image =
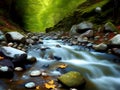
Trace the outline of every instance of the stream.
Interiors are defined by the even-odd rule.
[[[50,72],[51,73],[55,74],[55,71],[56,71],[57,74],[62,73],[55,70],[54,69],[55,65],[61,63],[65,63],[69,65],[71,67],[70,70],[74,69],[75,70],[80,72],[81,73],[93,83],[95,84],[98,90],[118,90],[120,86],[120,66],[111,62],[114,59],[118,57],[115,57],[115,56],[103,53],[101,53],[93,51],[89,52],[86,48],[86,50],[81,50],[83,49],[76,46],[70,46],[62,44],[62,41],[49,40],[45,40],[43,45],[46,47],[50,47],[50,49],[46,50],[45,53],[44,58],[41,58],[39,54],[41,52],[34,47],[33,48],[35,49],[29,50],[29,54],[34,56],[38,58],[36,59],[40,61],[39,62],[50,65],[50,67],[48,68]],[[62,60],[58,61],[47,60],[47,56],[48,57],[50,53],[51,53],[56,56],[58,56],[62,58]],[[62,47],[56,47],[56,45],[60,45]],[[68,70],[69,72],[69,69]],[[67,70],[66,71],[67,73]]]
[[[29,46],[28,55],[33,56],[37,58],[37,62],[34,65],[26,67],[30,68],[23,73],[17,73],[15,77],[14,78],[14,82],[10,83],[9,81],[10,86],[9,86],[3,83],[5,82],[0,82],[3,86],[3,88],[1,90],[4,90],[4,87],[12,88],[14,88],[9,90],[25,90],[27,89],[23,89],[23,84],[20,84],[26,81],[30,81],[34,80],[38,85],[41,83],[45,83],[40,81],[40,77],[39,80],[37,77],[31,78],[29,75],[31,70],[38,70],[43,69],[51,76],[58,76],[67,72],[72,71],[77,71],[81,73],[88,81],[89,82],[84,89],[79,89],[82,90],[119,90],[120,86],[120,66],[112,61],[116,60],[120,60],[119,59],[118,57],[111,54],[109,54],[93,51],[95,50],[90,50],[86,48],[84,49],[83,47],[72,45],[74,46],[69,46],[69,45],[62,42],[62,40],[46,40],[42,41],[45,42],[42,44],[34,45],[30,47]],[[58,64],[59,65],[63,63],[68,65],[69,66],[64,69],[57,69]],[[53,60],[49,58],[52,56],[56,56],[61,58],[61,60]],[[45,47],[48,49],[42,50],[38,49],[41,47]],[[18,79],[20,81],[16,83],[19,84],[18,86],[12,85],[15,84]],[[57,45],[61,46],[59,47],[55,46]],[[59,89],[62,90],[67,90],[65,89]],[[7,83],[9,82],[7,81],[6,81]],[[39,89],[42,90],[44,89]],[[19,88],[21,89],[18,89]]]

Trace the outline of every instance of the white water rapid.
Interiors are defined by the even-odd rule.
[[[116,63],[111,62],[113,59],[118,58],[113,55],[110,55],[103,53],[96,52],[92,51],[90,52],[86,50],[76,50],[79,48],[76,46],[72,46],[64,45],[61,41],[49,40],[44,40],[44,43],[40,45],[34,46],[29,50],[28,54],[33,56],[37,57],[38,60],[43,63],[47,63],[51,65],[54,65],[54,63],[62,63],[60,62],[67,64],[75,70],[80,72],[86,78],[96,86],[96,89],[93,88],[92,90],[119,90],[120,86],[120,65],[114,64]],[[52,53],[53,56],[56,56],[61,57],[61,60],[57,61],[58,60],[48,60],[48,58],[51,53]],[[39,48],[38,50],[37,48],[42,46],[49,47],[49,49],[44,50],[44,55],[42,58],[40,55],[43,51],[42,52]],[[56,45],[60,45],[62,47],[56,47]],[[54,69],[53,72],[55,72]],[[89,90],[88,88],[87,90]]]

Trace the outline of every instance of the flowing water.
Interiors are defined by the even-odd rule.
[[[33,56],[37,57],[38,60],[43,64],[48,64],[49,66],[48,71],[50,72],[48,73],[57,74],[64,73],[70,70],[73,70],[78,71],[87,79],[94,84],[96,88],[93,87],[92,90],[118,90],[120,87],[120,66],[112,62],[112,61],[116,59],[116,60],[120,58],[116,57],[113,55],[103,53],[92,51],[89,52],[86,48],[84,51],[81,47],[81,49],[77,46],[69,46],[62,43],[62,41],[48,40],[44,40],[44,44],[42,44],[42,46],[48,47],[50,48],[45,50],[47,51],[44,51],[44,55],[41,59],[40,55],[41,51],[43,54],[43,52],[36,48],[41,47],[41,45],[40,45],[34,46],[31,49],[33,50],[29,50],[29,55],[33,55]],[[65,70],[67,71],[61,72],[60,70],[56,70],[55,67],[55,66],[60,63],[64,63],[69,65],[67,66],[71,67]],[[52,52],[52,55],[61,57],[63,59],[59,61],[53,60],[49,60],[47,59]],[[55,46],[59,44],[62,47],[57,47]],[[91,90],[89,87],[85,89],[87,90]],[[34,66],[37,67],[38,67],[38,65]]]
[[[45,69],[49,75],[54,76],[60,75],[69,71],[76,71],[80,72],[86,79],[87,81],[85,88],[79,90],[119,90],[120,86],[120,65],[113,63],[114,60],[118,61],[119,59],[119,58],[111,54],[96,52],[93,50],[89,51],[89,49],[85,48],[84,50],[82,47],[78,46],[70,46],[64,43],[60,40],[45,40],[43,41],[44,43],[42,44],[34,45],[30,47],[28,51],[28,55],[33,56],[37,58],[37,62],[28,69],[30,70],[27,70],[24,72],[16,74],[13,80],[14,82],[10,83],[12,82],[5,81],[10,85],[6,85],[4,82],[0,81],[0,90],[8,90],[9,87],[10,89],[11,90],[26,90],[24,87],[25,82],[31,81],[35,81],[39,86],[39,83],[43,83],[45,82],[41,82],[40,77],[37,77],[31,78],[29,74],[30,74],[30,71],[38,69]],[[57,66],[62,64],[66,64],[69,66],[64,69],[58,69]],[[61,57],[61,60],[56,60],[52,58],[51,59],[49,58],[54,56]],[[40,47],[47,47],[47,49],[45,50],[41,50]],[[59,89],[62,90],[67,90],[65,89]],[[57,47],[58,45],[62,47]],[[4,87],[8,87],[7,89]],[[21,85],[16,85],[19,84]],[[39,89],[42,90],[44,89]],[[44,90],[46,90],[45,88]]]

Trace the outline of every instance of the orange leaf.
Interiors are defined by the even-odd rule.
[[[53,89],[57,86],[54,84],[54,80],[52,80],[47,83],[45,83],[45,87],[48,89]]]
[[[0,55],[0,60],[3,60],[5,58],[1,56]]]
[[[57,85],[45,83],[45,87],[48,89],[54,89],[56,86]]]
[[[47,83],[49,84],[54,84],[54,80],[52,80]]]
[[[40,88],[40,86],[36,86],[36,90],[39,90]]]
[[[63,65],[59,65],[58,67],[63,69],[67,67],[67,64],[61,64]]]

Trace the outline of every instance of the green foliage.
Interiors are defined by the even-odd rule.
[[[65,17],[71,13],[75,10],[77,6],[85,2],[87,0],[26,0],[28,1],[20,0],[16,0],[16,10],[19,12],[17,12],[22,18],[23,23],[24,27],[30,31],[38,32],[43,31],[47,28],[50,27],[54,26],[57,22],[61,20]]]
[[[103,6],[111,0],[102,0],[102,1],[95,4],[91,5],[86,8],[81,10],[82,14],[91,12],[93,10],[97,7],[102,7]]]

